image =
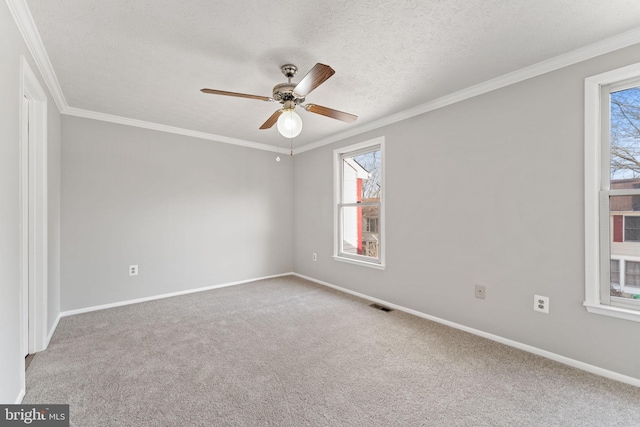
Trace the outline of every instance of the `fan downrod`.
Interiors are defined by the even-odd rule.
[[[298,70],[297,66],[296,66],[292,64],[286,64],[281,66],[281,70],[285,77],[290,81],[296,74]]]

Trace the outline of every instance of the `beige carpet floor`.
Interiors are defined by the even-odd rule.
[[[72,426],[544,426],[640,426],[640,389],[609,380],[399,311],[385,312],[370,307],[369,302],[293,277],[286,277],[62,318],[47,350],[35,356],[27,372],[27,392],[23,403],[69,403]]]

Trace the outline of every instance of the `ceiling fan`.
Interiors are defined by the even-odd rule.
[[[335,72],[330,66],[318,63],[297,84],[290,82],[299,69],[293,64],[281,65],[281,71],[289,82],[278,84],[273,88],[272,97],[254,95],[203,88],[201,92],[210,94],[239,97],[267,101],[280,102],[284,106],[272,114],[260,128],[262,130],[271,128],[277,121],[279,133],[288,138],[293,138],[301,132],[302,122],[299,116],[294,111],[295,107],[299,106],[307,111],[349,123],[353,122],[357,119],[356,115],[351,114],[315,104],[303,104],[307,95],[332,76]]]

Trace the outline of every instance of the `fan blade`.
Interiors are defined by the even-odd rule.
[[[269,97],[239,93],[235,92],[231,92],[218,90],[203,88],[201,92],[210,94],[230,96],[238,97],[268,101],[273,101],[273,99]]]
[[[271,128],[277,121],[279,117],[283,112],[282,108],[279,110],[275,111],[259,129],[263,130]]]
[[[302,107],[307,111],[318,114],[335,119],[350,123],[354,122],[357,118],[357,116],[352,114],[347,113],[333,109],[321,106],[314,104],[307,104]]]
[[[297,94],[303,97],[307,96],[312,91],[332,76],[335,72],[330,66],[319,63],[317,63],[303,78],[296,86],[293,91]]]

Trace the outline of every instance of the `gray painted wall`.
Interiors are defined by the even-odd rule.
[[[25,56],[34,72],[40,77],[5,2],[0,2],[0,61],[2,65],[0,69],[0,344],[0,403],[14,403],[24,385],[20,377],[25,362],[20,347],[20,216],[19,193],[20,84],[20,56]],[[48,279],[48,328],[51,329],[59,313],[59,302],[60,212],[60,115],[44,83],[41,79],[40,84],[47,94],[48,100],[48,214],[48,250],[49,254]]]
[[[274,153],[133,127],[64,115],[62,123],[63,147],[62,194],[62,272],[61,306],[64,311],[193,289],[288,272],[292,271],[292,160],[286,155],[278,163]],[[128,265],[139,264],[139,276],[128,276]]]
[[[62,120],[49,95],[48,117],[49,239],[49,328],[62,310],[71,310],[293,271],[346,288],[639,379],[637,323],[589,314],[582,307],[584,292],[583,147],[583,78],[638,61],[640,46],[634,46],[325,147],[275,162],[275,154],[198,139],[67,116]],[[19,55],[25,55],[37,71],[4,2],[0,7],[0,59],[0,227],[0,402],[13,403],[20,391],[18,150],[19,124]],[[387,270],[380,271],[332,261],[332,149],[383,135],[387,142]],[[543,315],[531,310],[534,292],[551,297],[551,314]],[[487,300],[473,298],[474,284],[487,285]],[[127,276],[128,264],[140,264],[140,276]],[[311,252],[318,252],[318,262],[311,261]]]
[[[294,164],[294,269],[298,273],[440,318],[640,379],[638,323],[588,313],[582,306],[584,298],[584,78],[639,61],[640,45],[628,48],[488,93],[471,99],[296,156]],[[387,267],[384,272],[332,260],[332,152],[336,148],[380,136],[386,137],[386,205]],[[532,311],[534,293],[550,297],[550,315]],[[474,284],[487,286],[486,300],[474,298]],[[318,262],[312,262],[312,252],[318,253]]]

